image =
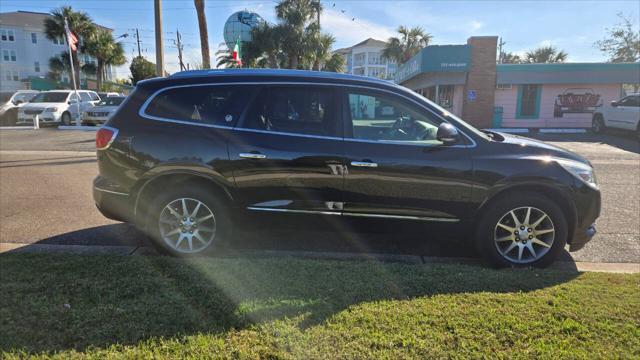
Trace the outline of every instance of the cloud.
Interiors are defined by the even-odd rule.
[[[474,31],[476,31],[484,27],[484,23],[481,22],[476,20],[471,20],[473,21],[469,22],[469,27]]]
[[[353,17],[342,13],[338,10],[330,9],[325,9],[321,21],[321,25],[324,31],[328,32],[336,37],[336,47],[342,47],[351,46],[368,38],[372,38],[385,41],[389,38],[396,35],[393,28],[379,24],[374,23],[367,20],[358,19],[352,20]]]

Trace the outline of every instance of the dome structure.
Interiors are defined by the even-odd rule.
[[[224,40],[229,49],[233,49],[235,44],[238,39],[242,42],[245,43],[251,42],[251,30],[264,21],[258,14],[247,10],[243,10],[234,13],[229,17],[225,23],[223,32]]]

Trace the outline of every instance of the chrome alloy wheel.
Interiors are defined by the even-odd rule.
[[[212,243],[215,238],[216,232],[216,220],[212,210],[199,200],[188,198],[181,198],[173,201],[164,207],[159,217],[159,226],[160,234],[163,240],[169,247],[178,252],[188,254],[197,253],[204,250]]]
[[[521,264],[531,263],[542,258],[549,250],[553,244],[555,236],[555,230],[554,225],[551,219],[546,213],[539,209],[532,207],[519,207],[508,212],[502,216],[495,227],[494,236],[494,242],[499,252],[503,257],[511,262]]]

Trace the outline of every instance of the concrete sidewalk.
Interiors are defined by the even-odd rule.
[[[323,252],[298,251],[259,250],[235,250],[219,255],[223,257],[253,257],[257,258],[274,257],[294,257],[308,259],[341,260],[368,260],[390,262],[398,262],[420,264],[451,263],[478,265],[482,264],[481,259],[465,258],[450,258],[395,254]],[[157,254],[154,249],[147,247],[123,246],[60,245],[17,243],[0,243],[0,253],[44,253],[90,255],[144,256],[156,256]],[[558,261],[549,268],[567,271],[590,272],[627,273],[640,273],[640,263],[605,263]]]

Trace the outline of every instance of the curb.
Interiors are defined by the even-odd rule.
[[[60,130],[72,130],[91,131],[95,131],[99,130],[102,126],[75,126],[59,125],[57,128]]]
[[[247,257],[252,258],[292,257],[304,259],[362,261],[395,262],[413,264],[456,264],[479,265],[483,263],[480,259],[424,256],[396,254],[322,252],[302,251],[259,250],[228,250],[216,256],[220,258]],[[36,244],[22,243],[0,243],[0,253],[37,253],[60,254],[95,255],[140,256],[156,256],[157,252],[153,248],[133,246],[107,246],[73,245]],[[598,272],[631,274],[640,273],[640,263],[604,263],[557,261],[548,268],[555,270],[581,272]]]

